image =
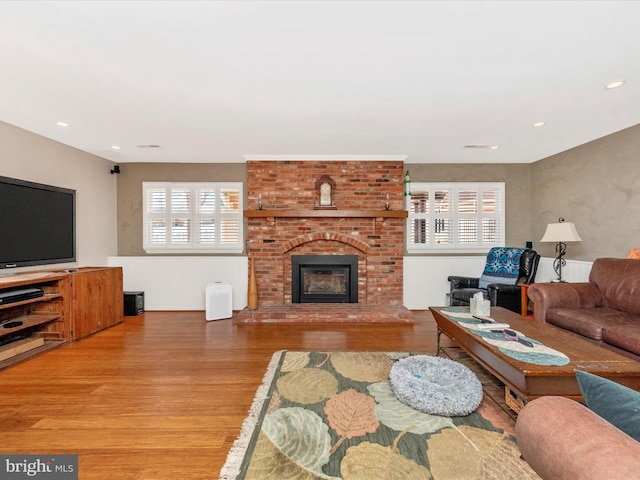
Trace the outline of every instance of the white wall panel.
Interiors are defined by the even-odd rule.
[[[188,257],[174,256],[158,257],[154,256],[134,257],[108,257],[108,266],[119,266],[123,267],[124,291],[145,291],[145,310],[205,310],[205,290],[208,283],[223,282],[231,284],[233,310],[241,310],[247,305],[248,261],[246,256],[210,257],[198,256]]]
[[[479,277],[484,267],[486,257],[482,256],[410,256],[404,258],[404,305],[411,310],[424,310],[431,306],[441,306],[448,305],[447,295],[449,288],[448,276],[453,275]]]
[[[485,262],[485,256],[410,256],[404,258],[404,305],[411,310],[424,310],[431,306],[439,306],[448,305],[449,282],[446,277],[453,275],[477,277],[481,275]],[[592,262],[576,261],[567,260],[567,264],[563,269],[563,280],[570,282],[587,282]],[[548,282],[557,278],[553,268],[553,258],[541,258],[536,277],[536,282]]]
[[[562,269],[562,276],[564,281],[573,283],[578,282],[587,282],[591,270],[592,262],[567,260],[566,264]],[[553,268],[553,264],[554,258],[541,257],[536,278],[536,282],[540,283],[553,281],[557,279],[557,275]]]
[[[145,310],[205,310],[205,288],[208,283],[225,282],[232,284],[233,310],[242,310],[247,305],[248,261],[245,256],[214,257],[165,257],[147,256],[143,257],[109,257],[108,266],[123,266],[124,290],[129,291],[145,291]],[[449,290],[448,275],[455,275],[479,277],[486,261],[484,256],[404,256],[404,305],[411,310],[424,310],[431,306],[442,306],[448,304],[447,294]],[[592,263],[568,260],[563,272],[563,278],[570,282],[587,282]],[[536,282],[547,282],[557,278],[553,269],[553,258],[542,258],[539,265]]]

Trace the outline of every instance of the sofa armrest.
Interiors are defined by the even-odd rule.
[[[552,308],[593,308],[601,305],[602,300],[600,291],[594,283],[588,282],[581,283],[536,283],[529,286],[527,294],[530,300],[533,302],[534,320],[540,322],[545,322],[547,311]]]
[[[450,290],[452,291],[456,289],[469,288],[478,288],[479,282],[479,278],[474,277],[454,276],[450,276],[446,279],[450,282]]]
[[[578,402],[562,397],[549,396],[539,398],[528,403],[520,412],[516,424],[516,437],[518,446],[524,458],[529,464],[543,479],[556,480],[581,480],[624,479],[637,478],[640,467],[640,443],[618,429]]]

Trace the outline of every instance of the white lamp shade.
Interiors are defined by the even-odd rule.
[[[558,223],[548,224],[545,232],[540,242],[580,242],[582,240],[577,231],[574,223],[570,222],[562,222]]]

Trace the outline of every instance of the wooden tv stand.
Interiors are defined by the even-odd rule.
[[[0,292],[26,288],[38,288],[44,291],[43,296],[0,305],[0,344],[10,339],[25,337],[0,346],[0,369],[4,368],[70,342],[75,341],[123,321],[123,284],[121,267],[83,267],[66,270],[27,272],[0,278]],[[12,328],[4,328],[4,324],[14,321],[23,323]]]

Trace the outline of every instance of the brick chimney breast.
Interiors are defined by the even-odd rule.
[[[404,218],[374,215],[370,212],[383,212],[388,201],[391,211],[404,211],[404,202],[402,181],[404,165],[403,161],[247,161],[248,189],[251,196],[260,197],[267,216],[249,218],[247,232],[247,253],[254,258],[260,305],[285,305],[291,303],[291,255],[358,255],[358,304],[370,305],[401,306],[403,299]],[[325,175],[335,183],[331,198],[335,206],[332,216],[322,216],[321,210],[314,210],[318,198],[316,184]],[[308,216],[280,216],[279,212],[310,211]],[[247,204],[252,205],[252,197]]]

